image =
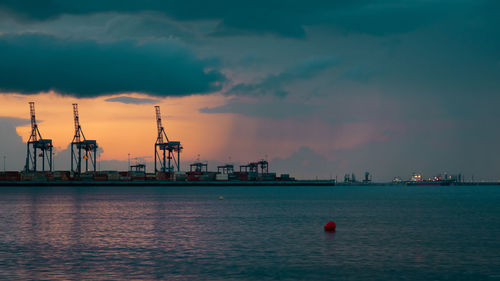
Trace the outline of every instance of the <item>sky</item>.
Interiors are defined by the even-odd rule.
[[[170,139],[181,141],[184,148],[181,158],[183,168],[197,159],[209,162],[209,169],[226,162],[241,164],[267,158],[271,170],[302,178],[343,178],[344,173],[355,173],[360,177],[368,170],[376,181],[392,180],[396,176],[408,179],[414,171],[430,177],[440,173],[461,174],[467,179],[500,180],[500,110],[500,2],[493,0],[444,0],[262,1],[182,1],[152,0],[148,1],[2,0],[0,4],[0,155],[5,157],[7,170],[23,169],[26,143],[30,133],[28,102],[34,101],[40,130],[43,137],[52,139],[56,149],[55,166],[56,170],[69,170],[68,146],[73,136],[72,103],[78,103],[82,128],[87,139],[96,139],[100,147],[99,168],[127,170],[128,154],[135,161],[146,161],[150,171],[156,133],[154,105],[161,106],[163,124]]]

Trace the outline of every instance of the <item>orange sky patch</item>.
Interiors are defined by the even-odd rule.
[[[29,101],[35,102],[37,120],[43,137],[52,139],[56,150],[64,150],[71,141],[74,133],[74,125],[72,107],[72,103],[79,103],[80,123],[87,139],[95,139],[104,150],[101,159],[106,160],[114,159],[123,160],[127,159],[129,152],[133,157],[146,156],[153,156],[156,127],[154,105],[160,105],[161,109],[163,125],[167,131],[168,137],[172,140],[179,140],[185,148],[183,154],[184,159],[195,159],[199,153],[206,159],[215,159],[223,150],[224,145],[227,141],[227,129],[231,126],[232,118],[226,115],[204,114],[198,112],[199,107],[207,107],[216,106],[224,103],[226,98],[221,95],[179,97],[173,98],[156,98],[160,101],[156,104],[125,104],[117,102],[105,102],[109,97],[103,97],[79,99],[72,97],[61,96],[53,93],[46,93],[35,95],[4,94],[0,96],[0,111],[2,116],[29,119]],[[17,132],[26,141],[30,133],[30,125],[17,127]],[[144,96],[137,94],[127,95],[139,98]]]

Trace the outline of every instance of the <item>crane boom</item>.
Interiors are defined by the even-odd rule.
[[[161,121],[161,117],[160,108],[159,106],[155,106],[156,117],[157,123],[158,139],[159,143],[163,143],[163,133],[162,135],[163,127]]]
[[[29,102],[30,108],[31,124],[32,130],[36,125],[35,111],[34,102]]]
[[[51,139],[43,139],[37,125],[35,111],[35,106],[34,102],[29,102],[30,110],[31,130],[31,134],[27,142],[27,148],[25,169],[24,170],[28,172],[37,171],[37,164],[40,160],[41,157],[42,171],[45,171],[46,163],[48,166],[51,172],[53,167],[52,162],[52,149],[53,147]]]
[[[30,108],[31,126],[31,133],[30,140],[33,141],[37,141],[38,139],[37,131],[37,126],[35,114],[35,109],[34,102],[29,102]]]
[[[155,106],[156,119],[157,123],[157,128],[158,132],[157,137],[155,144],[155,172],[173,172],[176,168],[178,172],[180,169],[180,153],[182,149],[181,143],[178,141],[170,141],[161,122],[161,115],[159,106]],[[172,160],[175,166],[170,165]],[[158,170],[158,162],[160,168]]]
[[[74,103],[73,106],[74,120],[74,124],[75,134],[71,143],[71,170],[75,175],[80,175],[82,171],[82,161],[84,161],[85,167],[85,172],[89,172],[89,161],[94,173],[97,169],[96,162],[98,145],[96,140],[88,140],[86,139],[80,124],[79,121],[78,104]]]
[[[78,108],[78,104],[73,104],[74,120],[75,127],[75,131],[74,140],[72,141],[80,142],[80,130],[79,119]]]

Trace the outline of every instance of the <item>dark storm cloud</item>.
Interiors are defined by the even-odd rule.
[[[345,71],[343,76],[348,79],[358,82],[362,83],[367,82],[372,79],[372,77],[376,74],[372,70],[365,68],[356,66],[348,69]]]
[[[127,104],[151,104],[158,103],[158,100],[146,98],[137,98],[125,96],[121,96],[119,97],[109,98],[104,101],[111,102],[117,102]]]
[[[396,175],[405,176],[414,171],[433,172],[467,172],[497,178],[499,133],[495,129],[499,121],[500,89],[500,0],[436,0],[272,1],[258,0],[249,2],[222,0],[209,1],[131,0],[96,1],[54,0],[48,1],[0,0],[0,34],[36,32],[52,34],[56,37],[98,41],[102,44],[82,41],[100,52],[68,52],[63,48],[54,48],[52,53],[40,48],[38,40],[24,40],[25,46],[0,39],[0,47],[10,44],[13,55],[21,50],[26,53],[26,59],[19,54],[12,58],[22,64],[1,65],[12,55],[0,48],[0,81],[26,86],[39,90],[70,85],[81,94],[90,86],[110,92],[107,80],[121,91],[124,84],[136,80],[143,92],[158,90],[145,77],[155,80],[159,61],[165,69],[173,69],[188,81],[182,83],[191,93],[196,89],[217,89],[223,79],[205,74],[205,69],[218,68],[235,82],[226,81],[223,92],[233,97],[226,105],[199,109],[206,114],[228,113],[253,118],[266,118],[265,122],[257,122],[256,136],[266,136],[266,144],[274,140],[301,148],[293,156],[271,164],[293,174],[306,169],[311,177],[319,170],[326,177],[337,164],[325,159],[338,159],[343,166],[334,169],[337,173],[373,171],[376,178],[389,180]],[[149,62],[133,74],[143,78],[119,79],[117,74],[106,77],[115,64],[106,56],[116,49],[127,57],[141,57]],[[170,60],[172,50],[185,50],[172,42],[152,50],[132,42],[148,42],[159,38],[182,42],[201,57],[218,57],[220,64],[197,59],[189,51],[182,65],[196,65],[194,74]],[[312,56],[338,56],[343,62],[301,64],[288,67]],[[230,133],[237,143],[249,129],[243,126],[235,126]],[[70,45],[74,51],[79,43],[57,39],[43,46]],[[105,57],[100,67],[86,67],[79,59],[90,64],[99,63],[98,53]],[[164,79],[162,89],[169,88],[180,79]],[[142,102],[112,95],[114,102]],[[44,59],[47,54],[56,58],[64,52],[75,56],[63,55],[60,60]],[[23,73],[11,79],[7,69]],[[83,76],[86,80],[76,80],[74,75]],[[124,71],[121,64],[117,71]],[[105,47],[113,51],[104,52]]]
[[[200,93],[208,93],[219,89],[224,78],[220,72],[208,69],[213,66],[213,61],[199,59],[180,44],[174,42],[166,41],[139,45],[132,41],[123,41],[99,44],[93,41],[75,41],[60,39],[55,37],[33,34],[0,36],[0,91],[6,92],[35,93],[52,90],[62,94],[73,95],[79,97],[89,97],[124,92],[139,92],[159,96],[179,96]]]
[[[401,1],[371,1],[361,5],[354,5],[345,9],[325,10],[317,12],[315,19],[311,19],[309,22],[327,24],[347,33],[362,33],[380,36],[390,34],[404,33],[435,22],[457,7],[455,3],[444,1],[440,5],[431,1],[406,1],[402,4]]]
[[[250,32],[260,32],[280,34],[285,36],[302,37],[304,33],[301,22],[293,19],[300,16],[306,10],[299,1],[293,1],[284,5],[279,1],[257,1],[247,2],[222,0],[214,1],[198,1],[194,0],[180,1],[171,1],[153,0],[146,3],[128,0],[122,1],[113,0],[109,1],[102,1],[92,0],[86,1],[68,0],[64,1],[58,0],[33,1],[29,0],[9,0],[1,2],[0,7],[13,14],[20,19],[29,20],[45,20],[52,19],[64,14],[88,14],[102,12],[130,12],[153,11],[161,12],[170,17],[181,20],[217,20],[221,22],[217,30],[218,34],[229,33],[233,30],[244,30]]]
[[[179,20],[214,20],[219,22],[212,34],[218,36],[256,34],[270,34],[287,37],[302,38],[306,35],[305,27],[311,25],[327,25],[337,27],[342,30],[380,35],[395,32],[405,32],[434,21],[438,16],[444,14],[452,2],[438,4],[431,1],[406,1],[403,5],[400,1],[392,0],[375,1],[361,0],[344,1],[336,0],[299,1],[295,0],[285,2],[276,0],[234,1],[227,0],[205,1],[192,0],[180,1],[151,0],[146,2],[127,0],[120,1],[116,0],[100,1],[94,0],[83,1],[77,0],[8,0],[0,3],[0,8],[14,15],[19,19],[30,20],[47,20],[56,18],[64,14],[89,14],[103,12],[133,13],[147,11],[153,11],[162,13],[167,16]]]
[[[144,14],[128,15],[117,15],[107,22],[105,32],[107,37],[111,36],[115,38],[129,38],[133,39],[154,38],[181,38],[185,40],[191,39],[192,35],[190,31],[185,29],[181,25],[176,23],[156,14],[152,14],[142,13]]]
[[[339,59],[332,57],[316,57],[305,60],[299,64],[285,70],[278,74],[272,74],[266,77],[259,82],[253,83],[241,83],[234,86],[225,94],[230,95],[252,95],[254,96],[268,94],[272,94],[279,97],[283,97],[288,94],[284,88],[291,83],[296,81],[309,79],[323,71],[339,63]]]

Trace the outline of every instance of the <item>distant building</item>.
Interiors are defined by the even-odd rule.
[[[366,184],[371,182],[372,180],[372,176],[369,172],[365,172],[365,176],[363,180],[363,184],[364,183]]]
[[[349,174],[345,174],[344,179],[344,183],[350,183],[351,182],[350,175]]]
[[[402,179],[399,177],[394,177],[393,182],[394,183],[398,183],[402,182]]]

